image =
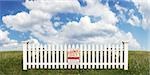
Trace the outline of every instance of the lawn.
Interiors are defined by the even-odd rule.
[[[129,70],[125,71],[126,70],[46,70],[48,69],[36,70],[35,69],[24,71],[22,69],[22,52],[20,51],[21,52],[17,51],[19,52],[0,52],[0,75],[150,75],[150,52],[146,51],[129,51]]]

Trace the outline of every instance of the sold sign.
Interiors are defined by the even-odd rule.
[[[67,53],[67,61],[71,63],[74,63],[79,62],[80,58],[80,50],[78,49],[69,49]]]

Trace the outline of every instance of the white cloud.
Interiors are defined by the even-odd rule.
[[[115,14],[111,11],[110,11],[109,7],[104,5],[100,4],[98,0],[86,0],[87,4],[87,6],[85,7],[80,7],[80,5],[78,1],[79,0],[55,0],[47,1],[49,0],[44,1],[42,0],[38,0],[36,1],[32,1],[34,2],[30,1],[28,3],[28,1],[23,4],[29,9],[34,10],[40,10],[44,12],[47,12],[53,15],[59,12],[74,12],[81,13],[85,15],[100,16],[102,16],[100,17],[104,19],[102,20],[108,23],[114,24],[114,26],[117,21],[118,21],[116,17],[115,18]]]
[[[49,21],[51,17],[51,15],[45,12],[43,12],[39,10],[32,10],[28,13],[24,12],[21,12],[15,15],[11,15],[5,16],[2,18],[3,22],[5,23],[8,28],[11,28],[15,30],[24,32],[29,31],[31,32],[31,35],[36,37],[42,39],[42,37],[48,36],[49,38],[49,36],[54,34],[58,32],[53,28],[53,27],[51,22]]]
[[[110,25],[103,23],[101,23],[101,21],[95,23],[91,23],[91,22],[88,16],[85,16],[80,19],[79,23],[77,22],[69,22],[64,28],[60,34],[59,32],[59,36],[63,37],[65,40],[65,42],[69,42],[82,43],[118,43],[122,41],[127,40],[129,41],[129,45],[130,49],[136,49],[140,48],[140,44],[138,42],[133,36],[130,32],[126,33],[121,30],[120,30],[115,26],[110,24]]]
[[[12,15],[4,16],[2,19],[6,26],[15,30],[24,32],[26,31],[30,31],[32,36],[36,38],[41,41],[51,43],[56,43],[77,42],[81,43],[88,42],[95,42],[104,43],[111,42],[109,43],[117,42],[123,40],[128,40],[130,41],[129,45],[133,48],[139,48],[140,46],[139,44],[129,31],[129,33],[122,32],[124,31],[119,30],[116,24],[118,21],[118,20],[114,13],[110,10],[108,6],[105,6],[101,4],[99,4],[97,0],[87,0],[87,6],[85,7],[80,7],[80,5],[78,1],[76,0],[61,0],[63,1],[57,0],[49,1],[39,1],[35,2],[29,1],[31,2],[25,2],[24,4],[30,11],[29,13],[23,12],[21,12],[15,15]],[[71,12],[80,13],[87,16],[82,17],[79,22],[74,21],[70,22],[69,22],[59,31],[58,31],[54,29],[52,24],[50,21],[51,17],[58,12]],[[97,22],[93,23],[91,23],[89,16],[97,16],[101,17],[101,20]]]
[[[127,22],[134,26],[139,26],[141,22],[140,21],[138,17],[132,14],[130,18],[129,18]]]
[[[139,10],[140,14],[141,12],[143,17],[142,22],[142,26],[145,30],[146,29],[150,28],[150,20],[149,22],[150,18],[150,14],[149,16],[150,10],[150,0],[132,0],[136,6]]]
[[[80,4],[79,4],[78,0],[43,0],[29,1],[27,0],[24,4],[28,9],[33,10],[38,10],[36,9],[46,12],[50,12],[48,13],[54,14],[58,12],[67,12],[65,11],[69,12],[73,12],[80,8]]]
[[[24,31],[25,28],[28,28],[28,27],[30,20],[31,20],[29,15],[27,14],[29,13],[23,12],[19,13],[15,15],[11,15],[5,16],[2,18],[2,20],[6,25],[9,29],[10,28],[22,31]],[[21,28],[21,30],[20,29],[20,25],[22,27],[24,27],[24,29]]]
[[[9,33],[6,31],[4,31],[0,30],[0,47],[16,47],[18,44],[19,43],[15,40],[13,40],[8,37]]]
[[[40,23],[47,21],[49,21],[50,15],[46,13],[39,10],[32,10],[28,13],[26,12],[22,12],[15,14],[17,15],[9,15],[2,17],[2,21],[5,23],[8,28],[11,28],[15,30],[22,31],[28,31],[33,29],[31,29],[32,27],[33,26]]]
[[[99,16],[103,19],[100,19],[106,23],[115,25],[116,23],[117,21],[118,23],[118,20],[114,13],[109,9],[109,7],[98,2],[100,1],[97,0],[86,0],[87,2],[87,6],[82,8],[80,12],[83,14],[87,15],[98,16]]]

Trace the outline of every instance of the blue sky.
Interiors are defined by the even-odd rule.
[[[115,25],[115,27],[119,29],[119,31],[125,34],[130,33],[132,34],[132,38],[130,39],[136,39],[136,44],[137,42],[140,46],[140,48],[130,48],[133,49],[138,49],[149,50],[150,48],[149,46],[148,48],[148,42],[150,42],[149,38],[148,40],[149,34],[149,29],[150,25],[146,25],[146,28],[142,23],[136,23],[135,24],[136,20],[130,16],[133,15],[138,18],[139,21],[142,22],[142,19],[146,18],[142,16],[144,16],[139,10],[140,10],[136,5],[136,3],[132,1],[116,0],[103,0],[101,1],[97,1],[103,6],[108,6],[106,7],[110,10],[108,11],[114,14],[114,15],[118,20]],[[18,13],[25,12],[28,14],[30,14],[30,10],[31,11],[36,9],[28,7],[28,5],[22,4],[25,2],[21,0],[0,0],[0,30],[3,32],[7,32],[8,34],[6,37],[8,38],[10,42],[12,42],[11,40],[15,41],[15,42],[19,43],[23,41],[30,40],[31,38],[34,39],[38,40],[40,42],[46,42],[38,38],[38,33],[35,34],[35,32],[29,29],[27,29],[31,27],[28,27],[25,29],[22,30],[16,29],[20,27],[15,27],[17,24],[17,22],[16,25],[7,25],[13,22],[6,20],[8,21],[3,21],[6,19],[2,19],[7,16],[11,18],[13,18],[8,15],[16,16]],[[102,17],[98,15],[89,15],[89,13],[85,14],[81,12],[76,12],[76,8],[74,12],[70,11],[72,12],[65,11],[67,12],[61,12],[61,10],[56,12],[57,11],[52,11],[53,12],[52,14],[50,9],[47,13],[51,15],[51,16],[52,17],[48,18],[51,23],[52,27],[57,33],[58,37],[60,32],[66,33],[62,30],[69,24],[69,22],[75,22],[80,24],[81,18],[83,18],[87,15],[90,19],[92,25],[93,22],[94,24],[104,19]],[[80,5],[79,7],[83,8],[87,6],[88,6],[88,2],[87,2],[83,0],[78,0],[78,1]],[[42,38],[46,38],[45,36],[51,37],[50,36],[50,35],[54,35],[56,33],[50,33],[46,31],[48,30],[42,30],[46,33],[42,34],[44,37]],[[68,33],[68,35],[64,35],[66,38],[64,39],[68,39],[68,37],[73,37],[77,35],[72,35]],[[96,13],[103,12],[105,11],[95,11]],[[72,38],[76,40],[78,40],[76,39],[81,37],[79,35],[77,38]],[[119,11],[117,7],[117,6],[122,8]],[[98,33],[103,30],[98,30],[97,33]],[[0,45],[2,45],[6,43],[4,42],[5,43],[0,43]],[[133,20],[129,22],[128,21],[129,19]],[[102,35],[100,36],[96,35],[96,32],[95,34],[96,36],[101,37]],[[0,42],[1,42],[5,39],[1,39]],[[41,11],[45,13],[43,10],[39,9]],[[32,29],[32,24],[27,26],[31,26]],[[78,32],[74,32],[71,33],[77,33],[78,35]],[[41,27],[45,28],[45,27],[41,25]],[[134,25],[132,22],[132,21],[135,23]],[[131,44],[135,43],[135,41],[132,43]],[[132,12],[129,11],[132,10]],[[21,25],[22,24],[18,24],[19,25]],[[12,21],[15,22],[17,21]],[[75,5],[75,9],[76,7]],[[147,8],[149,8],[148,6]],[[86,9],[88,9],[87,7]],[[40,22],[39,24],[41,24]],[[73,24],[75,23],[71,23]],[[49,28],[48,26],[47,28]],[[73,28],[72,30],[74,30]],[[92,32],[94,32],[93,30]],[[87,33],[89,33],[88,31]],[[114,32],[113,34],[115,34]],[[91,35],[90,33],[89,35]],[[126,38],[128,38],[127,36]],[[82,40],[84,40],[83,38]],[[59,9],[59,6],[58,7]],[[107,13],[106,14],[107,16]],[[112,19],[113,21],[113,18]],[[46,22],[47,24],[47,21]],[[70,38],[69,39],[70,41]]]

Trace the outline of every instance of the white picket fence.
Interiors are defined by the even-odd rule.
[[[52,44],[42,45],[31,43],[27,43],[23,44],[23,70],[32,69],[121,69],[128,70],[128,44],[127,42],[123,42],[119,44],[110,44],[106,45],[98,44]],[[74,57],[71,57],[72,56]]]

